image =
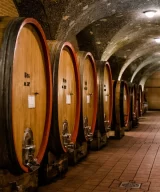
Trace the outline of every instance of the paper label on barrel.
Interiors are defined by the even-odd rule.
[[[124,95],[124,100],[126,100],[126,95]]]
[[[71,95],[66,95],[66,104],[71,104]]]
[[[108,100],[108,96],[105,96],[105,102],[109,101]]]
[[[87,96],[87,104],[89,104],[91,99],[89,98],[92,96],[88,95]]]
[[[35,108],[35,95],[28,95],[28,108]]]

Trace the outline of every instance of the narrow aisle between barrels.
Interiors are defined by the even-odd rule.
[[[109,140],[107,146],[98,151],[90,151],[87,157],[74,167],[69,167],[68,171],[63,178],[56,181],[48,185],[39,188],[39,192],[52,192],[50,191],[59,192],[103,192],[136,191],[147,191],[151,192],[153,191],[157,192],[160,191],[160,143],[160,111],[148,111],[144,116],[140,118],[139,125],[138,127],[128,132],[125,132],[125,136],[120,140]],[[129,183],[122,183],[127,182]]]

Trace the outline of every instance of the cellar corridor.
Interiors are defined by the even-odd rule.
[[[80,162],[80,163],[73,167],[69,167],[68,171],[63,178],[56,181],[44,187],[39,187],[39,192],[52,192],[50,191],[59,192],[120,192],[137,191],[150,192],[154,191],[156,192],[160,191],[160,125],[160,111],[148,111],[144,116],[140,118],[138,127],[128,132],[126,132],[124,137],[120,140],[109,140],[108,145],[102,149],[98,151],[90,151],[88,156]],[[130,182],[127,184],[122,185],[122,182]]]

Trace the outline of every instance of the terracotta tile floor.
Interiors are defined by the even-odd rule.
[[[124,137],[120,140],[109,140],[108,145],[104,148],[99,151],[90,151],[88,156],[76,166],[70,167],[64,178],[44,187],[39,187],[39,192],[95,192],[126,192],[131,191],[156,192],[160,192],[160,112],[155,112],[147,112],[144,116],[140,118],[140,123],[138,128],[133,129],[129,132],[126,132]],[[141,183],[140,189],[127,188],[120,187],[121,182],[125,182],[128,181],[132,181],[137,183]]]

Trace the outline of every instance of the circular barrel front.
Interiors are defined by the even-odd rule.
[[[138,113],[137,102],[136,104],[137,100],[137,85],[135,84],[131,84],[129,85],[130,99],[131,103],[130,110],[131,120],[133,123],[133,127],[136,122],[138,118]]]
[[[0,124],[1,128],[0,141],[1,142],[0,149],[1,156],[0,165],[1,168],[6,168],[15,173],[26,172],[30,170],[34,171],[34,165],[36,169],[41,161],[44,155],[48,140],[50,128],[52,107],[50,105],[52,102],[52,85],[50,62],[44,33],[40,25],[36,20],[28,18],[27,19],[21,18],[12,19],[8,17],[3,17],[0,21],[0,39],[1,45],[0,75],[1,79],[0,90]]]
[[[96,121],[97,111],[97,86],[97,76],[95,62],[93,57],[91,53],[87,52],[78,52],[78,58],[80,66],[81,87],[81,110],[80,127],[79,136],[81,133],[81,140],[91,140],[94,133]]]
[[[120,113],[123,114],[124,111],[124,116],[122,115],[122,120],[121,121],[123,126],[124,124],[124,127],[127,127],[129,122],[129,118],[130,106],[130,97],[127,83],[126,82],[122,82],[124,83],[124,88],[122,89],[124,89],[121,94],[124,93],[123,102],[123,111]]]
[[[142,116],[143,100],[142,90],[142,86],[140,84],[138,87],[138,97],[137,95],[138,103],[138,113],[139,117]]]
[[[132,87],[132,119],[134,120],[138,118],[138,111],[136,103],[137,99],[137,86],[134,84]]]
[[[146,96],[146,91],[144,91],[142,92],[143,100],[143,114],[147,112],[148,110],[148,104]]]
[[[96,126],[96,130],[100,130],[101,133],[105,133],[110,126],[111,126],[112,116],[113,95],[112,82],[112,76],[110,67],[109,63],[99,62],[97,64],[97,73],[98,91],[98,108]]]
[[[50,133],[49,144],[49,148],[54,154],[58,155],[62,153],[66,152],[71,149],[73,149],[76,142],[78,131],[79,126],[80,110],[80,81],[79,70],[76,55],[74,49],[70,43],[66,42],[60,42],[48,41],[48,45],[50,50],[51,61],[53,73],[53,90],[55,91],[53,95],[53,106],[52,104],[53,110],[52,121]]]
[[[123,81],[113,81],[113,110],[112,125],[111,129],[115,131],[115,137],[119,138],[123,136],[124,134],[124,130],[123,128],[128,126],[129,121],[130,103],[130,98],[129,94],[128,85]]]

